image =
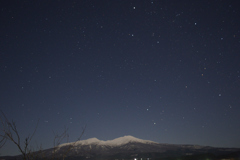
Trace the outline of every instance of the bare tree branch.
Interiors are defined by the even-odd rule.
[[[32,150],[29,146],[32,139],[35,134],[38,127],[39,119],[33,133],[29,135],[24,139],[23,144],[21,144],[21,140],[22,140],[17,129],[17,124],[13,121],[9,121],[4,113],[0,110],[0,124],[1,122],[0,131],[0,148],[1,148],[5,145],[7,141],[10,141],[14,143],[17,147],[22,155],[23,159],[23,160],[38,159],[38,158],[42,159],[46,159],[50,158],[54,159],[58,158],[58,159],[62,158],[64,160],[67,156],[67,155],[73,147],[74,147],[76,142],[80,140],[84,133],[86,128],[86,126],[84,127],[82,132],[76,141],[72,143],[72,145],[67,146],[67,147],[61,155],[57,155],[56,152],[57,149],[64,139],[68,139],[67,140],[68,143],[69,136],[68,132],[68,128],[65,127],[65,128],[62,134],[58,134],[53,131],[54,136],[53,145],[53,152],[49,155],[43,155],[47,152],[44,152],[41,147],[38,151],[36,151]]]
[[[82,132],[78,138],[73,144],[74,145],[69,145],[68,147],[62,156],[63,160],[66,159],[64,158],[68,156],[67,155],[74,146],[75,146],[76,142],[80,140],[84,133],[86,128],[86,126],[84,126]]]
[[[34,131],[30,136],[26,137],[24,143],[24,147],[21,146],[21,139],[18,131],[16,125],[17,124],[13,121],[10,122],[7,118],[5,114],[1,111],[0,119],[1,123],[1,128],[0,138],[1,136],[0,144],[0,148],[4,146],[7,140],[8,140],[14,143],[17,147],[21,153],[23,157],[24,160],[29,160],[28,153],[30,150],[28,147],[35,133],[38,126],[39,119],[38,121]]]

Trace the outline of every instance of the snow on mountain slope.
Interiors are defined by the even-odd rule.
[[[117,146],[125,144],[132,142],[145,143],[157,143],[152,141],[139,139],[132,136],[125,136],[123,137],[117,138],[113,140],[109,140],[104,142],[105,145],[116,146]]]
[[[101,141],[99,139],[95,138],[90,138],[90,139],[79,141],[75,144],[78,145],[76,144],[86,145],[95,144],[99,144]]]
[[[132,136],[126,136],[118,138],[111,140],[104,141],[100,140],[99,140],[96,138],[91,138],[86,140],[76,141],[78,142],[67,143],[59,145],[59,147],[62,147],[68,145],[72,145],[74,144],[75,146],[82,145],[101,145],[114,146],[118,146],[132,142],[145,143],[147,144],[152,143],[159,144],[157,143],[152,141],[139,139]]]
[[[138,153],[149,155],[153,157],[159,156],[163,156],[176,155],[180,156],[188,154],[201,154],[210,153],[219,154],[224,152],[225,154],[236,151],[240,152],[240,150],[236,149],[216,148],[203,146],[193,145],[166,144],[157,143],[152,141],[139,139],[132,136],[126,136],[118,138],[112,140],[104,141],[100,140],[96,138],[92,138],[85,140],[78,141],[70,143],[61,144],[55,148],[48,149],[44,151],[43,155],[51,156],[53,153],[57,155],[63,155],[67,152],[69,157],[70,156],[76,157],[81,156],[96,158],[98,157],[108,157],[107,160],[115,156],[118,157],[120,156],[125,157],[132,157],[132,155],[138,155]]]

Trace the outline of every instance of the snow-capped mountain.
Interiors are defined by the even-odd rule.
[[[183,145],[167,144],[163,144],[155,142],[148,140],[144,140],[136,138],[132,136],[126,136],[118,138],[112,140],[104,141],[100,140],[96,138],[92,138],[75,142],[62,144],[53,149],[44,150],[44,154],[49,156],[54,153],[56,155],[64,155],[80,159],[80,156],[82,159],[91,158],[96,159],[104,157],[104,159],[109,159],[109,157],[116,158],[132,159],[132,157],[152,157],[150,158],[158,157],[177,156],[190,155],[199,154],[212,153],[217,154],[224,153],[228,153],[236,151],[240,151],[239,149],[233,149],[217,148],[204,146],[194,145]]]
[[[157,159],[167,157],[176,157],[189,155],[210,154],[216,155],[227,154],[234,152],[240,155],[240,148],[216,148],[207,146],[191,145],[183,145],[167,144],[163,144],[147,140],[138,139],[132,136],[125,136],[111,140],[105,141],[100,140],[96,138],[92,138],[85,140],[77,141],[75,142],[62,144],[56,147],[44,150],[40,152],[36,152],[41,158],[42,154],[45,157],[41,159],[53,158],[52,159],[56,158],[67,157],[67,159],[75,160],[76,159],[101,160],[116,159],[123,160],[121,159],[128,160],[132,160],[135,158],[144,160],[151,159]]]
[[[129,143],[142,143],[149,144],[154,143],[152,144],[157,144],[157,143],[152,141],[139,139],[132,136],[126,136],[118,138],[111,140],[103,141],[96,138],[92,138],[85,140],[79,141],[75,143],[76,142],[70,143],[66,143],[58,146],[61,147],[68,145],[72,145],[74,144],[75,146],[80,145],[95,145],[110,146],[115,147],[113,146],[118,146],[123,145]]]

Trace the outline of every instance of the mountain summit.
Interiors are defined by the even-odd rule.
[[[139,139],[132,136],[125,136],[123,137],[117,138],[113,140],[105,141],[106,145],[114,145],[112,146],[116,145],[115,146],[119,145],[123,145],[129,143],[143,143],[147,144],[152,143],[157,143],[152,141]]]

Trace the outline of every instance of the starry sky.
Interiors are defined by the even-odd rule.
[[[62,133],[65,127],[69,128],[69,141],[75,141],[81,133],[84,126],[87,126],[82,139],[95,137],[101,140],[109,140],[126,135],[131,135],[138,138],[164,143],[177,144],[195,144],[219,147],[240,147],[240,20],[239,2],[235,0],[194,0],[92,0],[60,0],[50,1],[46,0],[22,1],[0,1],[0,108],[10,120],[14,120],[22,140],[32,132],[39,121],[36,133],[31,143],[32,148],[42,145],[44,149],[53,147],[54,133]],[[17,148],[9,141],[0,151],[0,155],[14,155],[19,153]]]

